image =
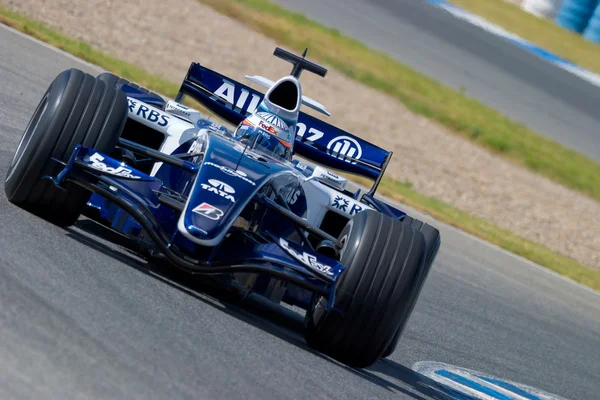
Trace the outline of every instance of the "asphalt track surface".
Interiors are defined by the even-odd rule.
[[[62,230],[8,203],[0,189],[0,399],[74,399],[78,398],[115,399],[285,399],[289,398],[390,399],[445,399],[430,382],[410,369],[416,361],[439,361],[492,374],[572,399],[593,399],[600,393],[600,296],[542,269],[440,223],[432,222],[442,230],[442,248],[398,349],[390,358],[364,370],[353,370],[309,350],[303,341],[300,315],[280,307],[270,307],[257,300],[238,302],[183,276],[148,264],[106,238],[111,238],[89,220],[81,219],[75,227]],[[0,173],[3,177],[17,143],[39,99],[57,73],[73,66],[95,74],[100,70],[0,26]]]
[[[581,79],[475,26],[456,18],[444,10],[429,5],[426,0],[275,0],[287,8],[297,11],[320,23],[336,28],[341,32],[389,54],[418,71],[456,89],[464,88],[466,94],[545,135],[600,162],[600,113],[597,108],[600,101],[600,89]]]

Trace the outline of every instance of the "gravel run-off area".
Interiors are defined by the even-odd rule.
[[[304,93],[326,105],[332,114],[328,121],[394,152],[394,157],[388,169],[387,176],[412,182],[417,191],[437,198],[533,241],[537,242],[595,268],[600,269],[600,204],[589,198],[550,181],[488,152],[427,119],[409,112],[399,101],[350,80],[334,70],[330,70],[325,80],[307,73],[302,77]],[[47,25],[69,36],[89,43],[95,48],[134,64],[142,66],[150,72],[164,77],[176,83],[181,81],[193,60],[237,80],[244,81],[244,75],[262,75],[275,80],[289,72],[289,64],[272,57],[276,42],[194,0],[146,0],[142,2],[131,2],[107,0],[0,0],[1,5]]]

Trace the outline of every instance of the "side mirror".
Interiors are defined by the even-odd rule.
[[[316,179],[322,183],[341,191],[345,190],[348,180],[338,175],[331,172],[324,168],[319,166],[315,166],[313,173],[305,181]]]

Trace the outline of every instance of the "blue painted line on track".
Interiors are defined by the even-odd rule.
[[[543,400],[538,397],[519,388],[511,384],[500,380],[482,376],[477,375],[477,377],[490,383],[497,386],[501,387],[529,400]]]
[[[464,386],[478,391],[479,392],[495,399],[502,400],[514,400],[514,399],[483,385],[479,383],[457,374],[450,372],[446,370],[436,370],[435,374],[451,380]]]

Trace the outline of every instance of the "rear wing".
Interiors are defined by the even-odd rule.
[[[349,133],[303,112],[300,112],[297,125],[297,133],[294,145],[294,152],[299,155],[331,168],[372,179],[376,182],[369,193],[373,194],[377,187],[391,158],[392,153]],[[254,112],[262,100],[264,94],[216,72],[202,66],[198,63],[192,63],[180,88],[176,101],[181,102],[186,95],[190,96],[223,119],[235,125],[239,124],[248,115]]]

